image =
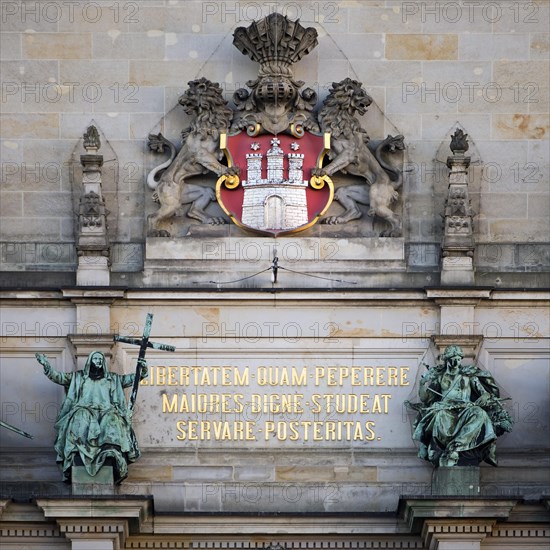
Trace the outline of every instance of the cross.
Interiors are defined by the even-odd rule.
[[[160,343],[150,342],[149,339],[153,318],[153,314],[147,313],[146,320],[142,338],[138,339],[116,335],[114,337],[114,342],[121,342],[140,346],[140,348],[136,368],[136,373],[128,405],[128,410],[131,414],[134,408],[141,377],[141,363],[144,359],[147,348],[157,349],[158,350],[174,352],[176,348],[174,346]]]

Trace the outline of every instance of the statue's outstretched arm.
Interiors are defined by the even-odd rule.
[[[135,374],[127,374],[121,376],[121,381],[123,389],[127,387],[133,386],[134,381],[135,377]],[[141,380],[142,380],[148,377],[148,369],[146,359],[140,360],[141,372]]]
[[[44,370],[44,374],[51,380],[55,383],[61,385],[68,387],[72,378],[72,373],[62,373],[54,369],[50,364],[45,354],[36,353],[35,356],[39,363],[43,366]]]

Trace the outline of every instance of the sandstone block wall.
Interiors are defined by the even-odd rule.
[[[478,270],[488,274],[482,282],[495,285],[501,271],[541,271],[550,264],[543,243],[548,241],[549,222],[548,147],[548,1],[498,0],[494,2],[371,0],[327,0],[282,2],[170,0],[72,2],[67,1],[1,1],[1,238],[2,270],[72,272],[75,268],[73,187],[78,184],[74,164],[80,153],[79,140],[89,123],[96,123],[104,138],[104,177],[112,180],[118,208],[111,214],[114,266],[119,271],[140,271],[145,215],[154,208],[145,185],[146,174],[159,160],[146,150],[147,133],[160,130],[176,139],[188,120],[176,102],[190,80],[202,75],[221,84],[229,100],[234,91],[256,76],[257,66],[232,46],[232,31],[266,15],[273,9],[319,29],[319,46],[295,67],[295,76],[325,96],[332,82],[349,76],[361,80],[375,101],[362,121],[374,139],[401,132],[408,146],[403,204],[410,270],[437,270],[443,203],[446,194],[448,139],[458,121],[470,136],[473,161],[471,190],[474,204]]]

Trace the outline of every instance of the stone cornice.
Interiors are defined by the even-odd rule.
[[[18,303],[44,301],[65,301],[75,303],[105,303],[110,304],[119,300],[130,300],[138,302],[155,301],[161,302],[170,301],[191,302],[195,301],[230,302],[259,302],[272,301],[275,295],[278,302],[318,302],[324,305],[332,301],[340,303],[377,302],[404,302],[416,303],[428,300],[438,304],[476,305],[481,302],[491,304],[498,301],[527,302],[534,302],[542,306],[543,302],[550,301],[550,292],[546,290],[528,289],[512,289],[500,290],[484,288],[480,289],[474,287],[470,289],[439,288],[419,289],[366,289],[362,290],[352,289],[348,290],[290,289],[267,289],[263,290],[251,289],[234,290],[221,292],[213,289],[196,289],[166,288],[136,289],[104,288],[100,289],[84,288],[71,288],[60,291],[50,290],[0,290],[0,300]]]
[[[43,510],[46,518],[65,519],[76,519],[81,522],[86,518],[109,519],[122,518],[130,520],[138,526],[147,520],[152,513],[152,498],[147,497],[139,498],[132,498],[110,497],[102,498],[98,497],[92,498],[85,497],[79,498],[73,496],[69,498],[40,498],[36,500],[37,505]]]
[[[398,511],[400,515],[409,527],[411,533],[417,533],[423,530],[426,521],[440,519],[450,523],[456,521],[451,518],[461,518],[469,524],[474,520],[506,520],[520,499],[462,498],[449,497],[445,498],[432,497],[420,498],[411,498],[403,497],[400,501]]]

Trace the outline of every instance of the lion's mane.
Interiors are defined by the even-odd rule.
[[[199,135],[205,139],[209,138],[218,139],[221,133],[227,132],[233,117],[233,112],[227,105],[222,93],[222,89],[220,85],[203,77],[188,83],[189,87],[184,94],[180,97],[179,102],[185,109],[187,113],[194,117],[190,127],[182,132],[182,138],[185,139],[190,134]]]
[[[337,139],[343,137],[346,139],[352,139],[353,135],[358,132],[365,133],[359,122],[355,117],[359,100],[362,101],[364,106],[367,107],[372,103],[372,99],[362,87],[361,82],[347,78],[338,83],[333,83],[325,102],[319,113],[319,122],[323,132],[330,132],[333,139]]]

